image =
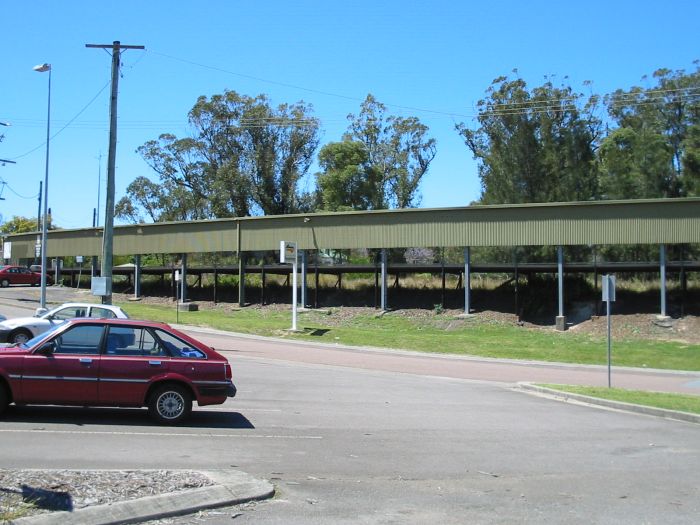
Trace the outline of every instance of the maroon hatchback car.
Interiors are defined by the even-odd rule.
[[[148,407],[149,413],[158,423],[173,424],[180,422],[190,414],[194,400],[199,406],[221,404],[236,394],[230,363],[213,349],[163,323],[117,319],[97,319],[83,318],[70,320],[24,343],[17,345],[0,345],[0,414],[9,403],[89,406]]]
[[[29,268],[9,265],[0,265],[0,287],[7,287],[11,285],[17,285],[21,284],[35,286],[39,286],[41,279],[41,273],[32,272]]]

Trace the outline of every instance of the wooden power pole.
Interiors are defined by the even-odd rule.
[[[112,300],[113,248],[113,230],[115,201],[115,163],[117,136],[117,108],[119,72],[121,51],[128,49],[146,49],[140,45],[122,45],[119,41],[115,41],[111,44],[86,44],[86,48],[93,48],[112,49],[112,65],[111,88],[109,149],[108,154],[107,181],[105,209],[105,221],[103,233],[103,240],[101,264],[101,277],[106,278],[106,295],[102,296],[102,304],[111,304]]]

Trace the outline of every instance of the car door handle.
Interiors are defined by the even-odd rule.
[[[92,364],[92,361],[94,361],[90,358],[80,358],[79,361],[82,364]]]
[[[162,362],[160,361],[153,360],[149,360],[148,364],[151,366],[161,366]]]

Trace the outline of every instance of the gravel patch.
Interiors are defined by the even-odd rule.
[[[18,470],[1,469],[0,474],[0,523],[23,516],[31,516],[53,511],[74,510],[86,507],[181,491],[213,485],[214,481],[199,472],[175,470]]]

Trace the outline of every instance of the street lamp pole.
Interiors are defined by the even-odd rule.
[[[47,241],[48,219],[48,186],[49,164],[50,138],[51,79],[51,64],[45,63],[35,66],[33,69],[38,72],[48,72],[48,100],[47,119],[46,142],[45,174],[44,181],[43,216],[41,238],[41,276],[40,285],[41,289],[40,296],[40,307],[46,308],[47,261]]]

